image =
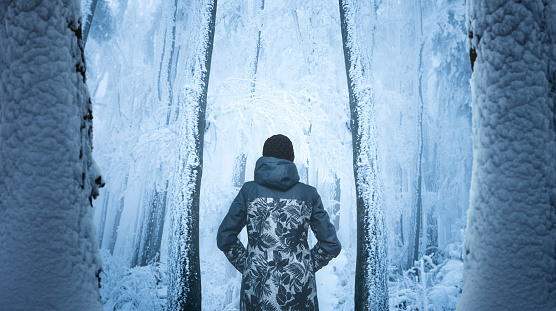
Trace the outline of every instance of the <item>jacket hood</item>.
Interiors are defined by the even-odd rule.
[[[291,161],[277,158],[263,156],[258,159],[256,163],[254,180],[260,185],[281,190],[286,190],[290,188],[294,185],[299,182],[299,175],[295,164]]]

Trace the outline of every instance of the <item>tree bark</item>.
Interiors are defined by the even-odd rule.
[[[132,267],[136,265],[145,266],[152,264],[154,262],[159,262],[162,239],[167,202],[168,190],[168,181],[166,181],[163,189],[157,189],[156,184],[153,188],[143,209],[143,213],[141,215],[141,220],[139,224],[140,228],[138,232],[139,239],[138,239],[134,258],[131,265]]]
[[[353,161],[357,200],[357,251],[355,285],[355,310],[388,310],[387,264],[385,232],[380,183],[379,160],[376,136],[376,119],[375,104],[369,84],[370,62],[370,57],[364,57],[358,53],[369,48],[372,55],[372,47],[361,47],[356,40],[357,36],[362,34],[356,30],[355,11],[353,1],[345,0],[339,0],[342,35],[351,115],[351,128],[353,140]]]
[[[83,33],[83,46],[85,46],[91,26],[94,16],[95,11],[97,6],[98,0],[92,0],[90,10],[91,14],[87,16],[87,19],[84,26]]]
[[[92,105],[86,83],[79,0],[40,1],[3,1],[0,5],[0,187],[0,289],[0,306],[15,310],[49,309],[54,310],[103,310],[99,294],[99,273],[102,268],[96,232],[92,217],[92,201],[102,183],[99,170],[92,157]]]
[[[464,280],[462,294],[456,310],[548,310],[556,306],[555,287],[555,201],[556,157],[554,120],[555,116],[553,84],[554,70],[554,4],[542,1],[489,1],[467,1],[468,22],[473,70],[471,81],[473,115],[473,166],[466,234],[464,242]]]
[[[261,46],[261,29],[262,25],[257,24],[258,30],[257,39],[257,43],[256,47],[255,56],[251,65],[250,76],[252,80],[251,85],[251,96],[254,96],[256,88],[256,79],[257,75],[259,58],[260,54]],[[260,21],[259,16],[264,9],[264,5],[265,1],[263,0],[258,0],[256,12],[256,16],[255,17],[257,21]]]
[[[192,12],[202,17],[199,37],[192,41],[200,45],[197,49],[193,49],[193,58],[189,60],[184,70],[185,74],[193,71],[193,75],[187,78],[193,87],[184,85],[178,103],[180,110],[177,121],[179,129],[177,180],[173,186],[176,196],[172,205],[171,215],[169,272],[170,276],[168,310],[201,310],[201,282],[199,252],[199,199],[202,173],[204,132],[205,128],[205,113],[216,17],[217,0],[208,0],[198,5],[199,12]],[[182,80],[177,80],[176,85]]]

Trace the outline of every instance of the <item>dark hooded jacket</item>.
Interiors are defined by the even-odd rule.
[[[242,273],[242,281],[240,303],[240,310],[318,310],[318,306],[315,277],[315,272],[324,266],[340,253],[341,247],[334,228],[315,188],[300,182],[296,166],[291,161],[269,157],[262,157],[256,162],[255,181],[246,182],[233,202],[218,231],[217,244],[235,268]],[[246,249],[237,236],[247,224],[248,244]],[[310,249],[306,238],[310,226],[318,242]]]

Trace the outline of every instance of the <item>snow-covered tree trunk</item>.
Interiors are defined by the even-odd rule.
[[[205,113],[213,43],[217,4],[217,0],[206,0],[194,5],[180,7],[196,17],[198,24],[184,25],[176,25],[188,29],[195,29],[189,39],[190,46],[182,42],[177,48],[190,49],[186,56],[184,68],[179,68],[174,88],[177,99],[174,103],[179,110],[175,113],[177,118],[178,140],[176,162],[176,176],[172,185],[172,191],[174,195],[170,208],[170,222],[169,287],[168,310],[201,310],[201,282],[199,252],[199,201],[202,171],[203,147],[205,123]],[[186,19],[181,22],[192,22]]]
[[[553,1],[522,1],[494,0],[468,1],[467,6],[471,61],[474,71],[471,79],[473,114],[473,163],[470,202],[464,248],[464,281],[462,295],[456,310],[552,310],[556,304],[554,288],[555,282],[555,160],[554,44],[555,5]]]
[[[167,202],[168,191],[167,190],[168,182],[158,188],[156,184],[148,195],[143,207],[141,218],[137,232],[138,237],[131,264],[132,267],[137,265],[142,266],[146,266],[160,261],[160,252],[162,243],[162,239]]]
[[[257,6],[255,16],[257,23],[257,41],[254,58],[252,62],[249,67],[250,71],[249,75],[252,80],[251,87],[251,93],[253,97],[256,89],[256,80],[258,68],[261,46],[261,34],[260,15],[264,8],[264,0],[257,0]]]
[[[423,111],[424,107],[423,88],[422,84],[423,80],[423,53],[424,43],[422,37],[422,16],[421,1],[413,3],[415,19],[415,41],[414,50],[420,52],[414,54],[416,57],[417,69],[416,67],[417,74],[415,78],[417,80],[415,93],[418,94],[417,98],[417,137],[418,151],[416,155],[416,178],[415,185],[416,183],[414,206],[412,209],[412,223],[410,231],[409,249],[408,254],[409,256],[408,267],[413,267],[418,260],[423,255],[426,242],[426,231],[423,225],[423,221],[425,214],[423,203],[423,146],[424,142],[423,131]]]
[[[353,140],[353,164],[356,187],[357,201],[357,254],[355,284],[355,310],[388,310],[388,293],[387,280],[388,274],[384,214],[382,207],[379,155],[377,146],[376,109],[370,84],[370,59],[365,56],[372,47],[362,47],[358,36],[362,34],[358,31],[355,14],[357,11],[353,0],[340,0],[339,4],[346,71],[348,85],[351,116],[351,128]],[[371,28],[371,35],[375,32]]]
[[[98,3],[98,0],[90,0],[90,3],[85,3],[90,6],[88,8],[89,14],[86,15],[86,19],[83,24],[82,26],[83,30],[83,45],[85,46],[91,26],[94,16],[95,11]]]
[[[3,1],[0,5],[0,238],[0,307],[12,310],[102,310],[98,289],[100,272],[102,265],[98,248],[97,235],[92,218],[92,198],[96,196],[102,180],[100,173],[92,158],[92,114],[90,97],[85,81],[85,68],[81,27],[80,0],[47,0],[41,1]]]

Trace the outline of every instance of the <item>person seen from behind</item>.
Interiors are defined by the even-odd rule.
[[[289,310],[318,311],[318,306],[315,273],[341,252],[341,245],[337,237],[335,229],[322,205],[321,199],[315,188],[300,182],[296,166],[293,162],[294,158],[293,146],[288,137],[280,134],[269,137],[264,144],[263,155],[256,162],[254,181],[247,182],[243,185],[222,222],[217,233],[217,245],[231,263],[242,275],[242,281],[240,295],[240,311],[268,310]],[[318,240],[314,247],[309,248],[307,239],[309,226]],[[248,242],[246,249],[238,237],[244,226],[247,226]]]

